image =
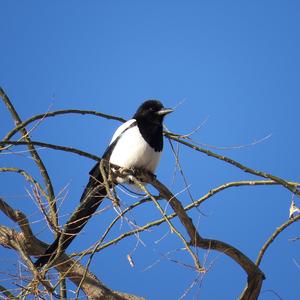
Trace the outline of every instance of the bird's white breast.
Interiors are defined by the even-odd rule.
[[[153,148],[144,140],[139,130],[137,125],[127,129],[136,120],[132,119],[123,124],[118,128],[113,136],[110,145],[123,131],[123,133],[117,142],[111,154],[110,158],[110,162],[125,168],[142,168],[154,173],[158,163],[160,159],[161,152],[155,152]]]

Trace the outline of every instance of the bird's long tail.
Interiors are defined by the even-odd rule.
[[[90,176],[89,181],[82,195],[80,200],[80,204],[70,218],[64,227],[62,232],[58,235],[55,241],[48,247],[43,256],[40,257],[34,264],[37,268],[41,267],[47,263],[55,257],[59,257],[67,248],[71,243],[76,236],[83,228],[91,217],[95,212],[107,194],[105,184],[104,186],[103,181],[99,167],[99,163],[98,162],[90,172]]]

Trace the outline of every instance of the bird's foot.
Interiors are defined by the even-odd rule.
[[[150,178],[150,181],[156,179],[156,175],[149,171],[142,168],[131,168],[132,171],[134,176],[142,181],[145,181],[145,177],[148,178]],[[146,181],[148,181],[147,179]]]
[[[133,176],[143,182],[147,182],[156,179],[156,175],[149,171],[142,168],[135,168],[133,167],[129,169],[124,168],[120,168],[118,171],[117,177],[118,176],[119,176],[123,178],[127,177],[130,179],[131,176]]]

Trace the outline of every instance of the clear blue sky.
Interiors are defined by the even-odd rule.
[[[185,100],[166,121],[168,128],[173,132],[188,133],[209,117],[207,121],[193,137],[198,143],[230,148],[215,151],[233,158],[250,167],[299,182],[299,139],[300,3],[296,1],[33,1],[4,1],[0,1],[0,22],[0,83],[10,97],[23,119],[50,110],[73,108],[90,109],[130,118],[139,104],[145,99],[156,98],[171,107]],[[135,248],[136,238],[131,238],[96,255],[92,271],[111,288],[137,294],[152,299],[178,299],[192,283],[196,274],[188,268],[171,260],[177,260],[181,263],[191,263],[190,259],[179,251],[181,244],[173,234],[156,243],[169,230],[166,226],[141,235],[146,247],[139,245],[132,255],[136,266],[131,268],[125,257]],[[203,236],[222,240],[233,244],[254,260],[263,244],[276,228],[287,220],[292,194],[279,187],[243,187],[225,191],[200,207],[203,216],[197,211],[191,213]],[[46,120],[33,131],[32,139],[75,147],[101,156],[118,123],[87,116],[61,116],[56,119]],[[300,262],[299,243],[288,240],[299,235],[300,224],[294,224],[270,247],[261,266],[266,275],[260,299],[280,299],[268,290],[272,290],[284,299],[291,300],[298,298],[300,271],[293,260]],[[61,208],[62,214],[70,213],[76,206],[93,162],[73,155],[44,149],[40,152],[54,180],[56,193],[67,185],[68,194]],[[195,200],[210,189],[228,181],[254,178],[222,162],[180,147],[181,161]],[[185,299],[235,299],[243,289],[246,279],[242,270],[222,254],[209,253],[206,264],[214,263],[201,284],[192,289]],[[40,219],[36,207],[28,197],[26,190],[31,188],[16,175],[0,174],[1,186],[0,194],[13,206],[24,210],[32,220]],[[116,215],[113,211],[94,218],[70,248],[70,252],[81,249],[95,241],[105,227],[103,217],[108,219]],[[184,187],[179,175],[172,185],[174,165],[173,155],[167,142],[162,161],[157,173],[159,178],[176,193]],[[1,166],[21,166],[38,175],[28,154],[0,155]],[[140,224],[160,216],[153,205],[148,204],[131,216]],[[0,105],[1,135],[5,135],[13,126],[5,107]],[[3,257],[7,250],[0,248],[1,261],[12,274],[18,269],[11,264],[16,256]],[[40,223],[34,227],[36,232],[45,229],[38,237],[50,242],[52,237],[45,226]],[[245,145],[271,134],[270,138],[254,146],[232,149],[236,145]],[[185,205],[190,201],[185,193],[180,198]],[[199,250],[201,261],[207,253]],[[10,224],[1,214],[1,223]],[[116,228],[116,234],[129,228]],[[298,197],[295,202],[300,206]],[[144,270],[157,261],[151,268]]]

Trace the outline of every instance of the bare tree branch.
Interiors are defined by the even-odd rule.
[[[74,153],[97,161],[100,161],[101,158],[97,156],[78,149],[69,147],[56,145],[42,142],[36,141],[31,141],[31,144],[34,145],[62,151]],[[1,141],[0,144],[0,146],[9,145],[26,145],[29,143],[25,141]]]
[[[177,229],[168,218],[164,211],[159,204],[155,197],[151,195],[151,194],[145,187],[141,182],[134,177],[131,176],[130,179],[141,189],[146,193],[148,197],[150,197],[152,201],[153,201],[165,220],[168,225],[169,225],[172,232],[173,232],[180,238],[184,245],[186,250],[189,252],[194,261],[195,267],[198,272],[205,272],[205,270],[200,264],[198,257],[192,250],[189,244],[185,239],[183,235]],[[172,202],[173,198],[167,198],[164,197],[168,202]],[[172,197],[174,197],[173,194]]]
[[[6,297],[8,298],[6,299],[14,299],[12,300],[16,299],[14,295],[6,288],[4,286],[0,285],[0,293],[1,293]]]
[[[32,122],[43,119],[56,116],[69,114],[92,115],[103,118],[108,119],[114,120],[122,122],[125,122],[125,119],[116,116],[110,115],[95,111],[87,110],[68,109],[66,110],[60,110],[51,112],[47,112],[42,114],[36,115],[19,124],[12,130],[3,138],[3,141],[7,141],[11,139],[18,131],[20,131]]]
[[[148,197],[133,204],[123,211],[113,220],[97,243],[90,249],[68,256],[64,252],[61,256],[59,250],[51,265],[46,266],[41,272],[37,272],[29,256],[39,256],[43,254],[48,245],[36,238],[31,229],[29,221],[23,212],[12,208],[7,202],[0,198],[0,209],[9,219],[18,224],[20,231],[4,226],[0,226],[0,245],[17,251],[33,275],[33,279],[25,289],[17,296],[37,293],[35,287],[43,285],[47,292],[57,297],[56,290],[59,284],[61,300],[66,298],[65,278],[69,279],[80,289],[84,292],[88,299],[142,299],[136,296],[113,291],[107,287],[89,271],[89,266],[95,253],[116,243],[127,237],[167,222],[173,232],[177,234],[190,254],[199,273],[203,271],[196,252],[192,251],[192,247],[218,251],[226,255],[242,267],[248,278],[246,287],[239,297],[240,300],[256,300],[260,294],[262,283],[265,277],[259,266],[267,249],[282,231],[292,224],[300,219],[299,215],[289,220],[276,229],[260,250],[256,263],[252,262],[247,256],[238,249],[222,241],[202,237],[187,212],[192,209],[197,207],[218,193],[229,188],[241,186],[280,185],[300,197],[299,182],[292,182],[271,174],[250,168],[232,159],[197,146],[189,139],[190,135],[180,135],[169,132],[164,132],[165,136],[192,149],[225,162],[247,173],[267,179],[268,180],[246,180],[226,183],[214,188],[197,200],[184,207],[168,188],[155,178],[146,173],[138,173],[126,169],[122,176],[129,178],[145,192]],[[0,172],[15,172],[20,174],[49,200],[51,216],[49,222],[52,228],[57,231],[58,227],[55,197],[51,181],[44,164],[34,146],[38,146],[73,153],[93,160],[100,161],[100,157],[75,148],[51,144],[38,141],[31,141],[26,126],[38,120],[42,122],[45,118],[71,114],[92,115],[103,118],[124,122],[124,119],[94,111],[70,109],[50,112],[34,116],[22,122],[14,107],[5,92],[0,87],[0,96],[10,112],[15,123],[15,128],[8,132],[0,144],[0,151],[7,149],[6,145],[15,146],[23,145],[27,146],[41,173],[47,193],[42,189],[37,180],[26,171],[18,168],[0,168]],[[126,213],[147,202],[153,201],[163,217],[115,237],[104,243],[108,234],[115,225]],[[59,273],[54,284],[46,279],[46,275],[52,265]],[[173,213],[167,215],[158,201],[164,198],[171,206]],[[154,197],[144,186],[144,182],[150,184],[159,192],[159,196]],[[184,235],[171,221],[176,216],[186,231]],[[15,299],[14,295],[4,287],[0,286],[0,292],[8,298]],[[80,264],[81,257],[92,254],[86,267]],[[178,157],[173,148],[177,164],[187,186],[185,178]],[[108,188],[109,198],[117,203],[116,193]],[[18,131],[23,136],[17,141],[9,141]],[[72,221],[82,208],[80,203],[76,210],[69,219]],[[112,180],[110,176],[104,176],[107,182],[107,188]]]
[[[122,234],[115,238],[103,244],[103,242],[113,225],[115,225],[117,221],[129,211],[138,206],[142,205],[147,202],[151,202],[151,198],[146,198],[134,203],[124,210],[121,214],[117,216],[107,228],[105,232],[95,246],[92,246],[93,249],[96,247],[96,250],[86,250],[85,251],[72,254],[71,257],[93,254],[91,253],[95,251],[98,252],[114,244],[116,244],[125,238],[126,238],[140,232],[146,231],[154,226],[158,226],[166,222],[166,218],[170,220],[178,216],[175,212],[168,215],[164,218],[158,219],[148,223],[133,230]],[[244,181],[239,181],[226,183],[222,185],[212,189],[206,194],[197,200],[190,204],[185,206],[183,210],[188,211],[200,205],[209,199],[216,194],[226,189],[234,187],[244,186],[248,186],[252,187],[260,185],[280,185],[275,182],[270,180],[250,181]],[[300,186],[300,183],[293,182],[289,182],[290,185]],[[161,196],[156,197],[157,200],[161,199]]]
[[[268,248],[277,237],[280,233],[292,224],[300,220],[300,215],[298,215],[290,219],[284,223],[279,227],[275,230],[266,242],[262,247],[260,251],[256,261],[256,265],[259,266],[265,253]]]
[[[27,143],[28,148],[41,173],[42,177],[43,177],[45,186],[47,190],[49,204],[52,221],[55,227],[58,227],[58,218],[56,210],[55,196],[53,186],[50,178],[46,168],[42,160],[31,142],[31,140],[25,127],[21,129],[22,136]],[[6,106],[10,112],[12,117],[14,120],[16,126],[20,125],[22,122],[16,110],[11,102],[9,98],[2,88],[0,86],[0,96]]]
[[[235,261],[244,269],[248,276],[248,286],[246,290],[240,298],[242,300],[254,300],[258,298],[260,291],[262,283],[265,277],[259,268],[245,255],[240,251],[232,246],[226,243],[216,240],[209,239],[205,239],[200,236],[191,219],[187,214],[180,201],[161,183],[156,179],[147,177],[142,179],[147,182],[152,184],[159,192],[162,197],[169,201],[170,205],[179,218],[181,222],[187,231],[190,238],[191,245],[199,247],[205,249],[211,249],[216,250],[222,252],[233,259]]]
[[[80,264],[77,260],[70,259],[66,254],[64,254],[57,259],[55,267],[59,272],[66,275],[75,285],[79,285],[84,274],[86,275],[81,287],[83,291],[89,299],[131,300],[143,299],[136,296],[110,290],[94,275],[90,271],[86,272],[85,267]],[[22,241],[23,247],[22,251],[27,255],[34,256],[38,256],[43,254],[48,246],[47,244],[42,242],[33,235],[30,226],[24,213],[17,211],[10,206],[1,198],[1,205],[0,209],[12,220],[20,225],[22,232],[18,232],[5,226],[0,226],[0,245],[16,250],[20,253],[19,243]],[[23,222],[26,224],[24,228]]]
[[[205,153],[207,155],[218,159],[226,162],[238,168],[247,173],[253,174],[254,175],[272,180],[283,186],[289,190],[293,193],[298,195],[299,197],[300,195],[300,191],[295,186],[291,185],[285,180],[277,176],[264,172],[252,169],[230,158],[225,156],[219,155],[209,150],[199,147],[184,140],[180,138],[176,134],[174,135],[171,133],[166,133],[166,136],[190,148],[199,152]]]

